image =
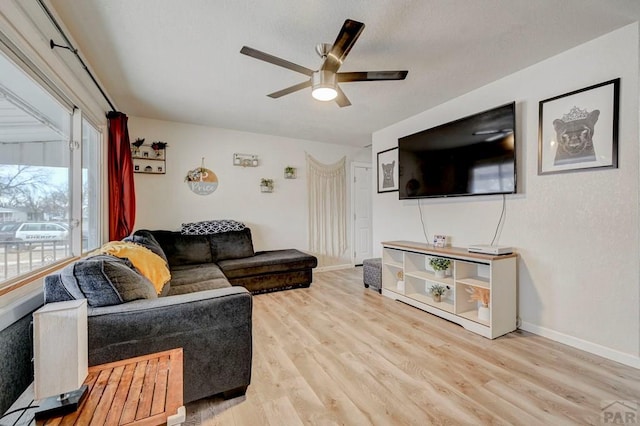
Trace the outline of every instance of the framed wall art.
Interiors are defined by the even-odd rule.
[[[602,168],[617,168],[620,78],[540,101],[539,106],[539,138],[538,175]]]
[[[399,191],[398,154],[398,147],[382,151],[377,154],[377,192],[379,193]]]

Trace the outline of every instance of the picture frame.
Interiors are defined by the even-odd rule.
[[[542,175],[598,169],[618,168],[618,136],[619,114],[620,78],[615,79],[553,97],[539,102],[538,167],[538,175]]]
[[[377,193],[394,192],[399,190],[399,185],[398,148],[394,147],[377,153]]]

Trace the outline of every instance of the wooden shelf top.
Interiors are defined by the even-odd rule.
[[[504,255],[492,255],[470,252],[465,248],[447,246],[449,247],[436,247],[430,244],[400,240],[398,241],[392,241],[382,242],[383,247],[394,248],[415,251],[428,254],[438,255],[461,258],[474,259],[486,261],[499,260],[508,258],[517,257],[517,253],[513,253]]]
[[[183,396],[183,357],[182,348],[171,350],[110,363],[96,366],[90,367],[85,382],[89,387],[89,393],[81,404],[78,410],[65,416],[37,422],[37,425],[61,424],[140,425],[150,425],[171,424],[184,419]]]

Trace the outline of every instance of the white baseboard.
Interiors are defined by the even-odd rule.
[[[521,329],[546,338],[608,359],[629,366],[640,369],[640,357],[630,354],[618,351],[604,346],[587,341],[568,335],[543,327],[523,321],[519,329]]]
[[[321,267],[314,268],[314,272],[322,272],[338,270],[353,268],[353,264],[340,264],[336,265],[333,265]]]

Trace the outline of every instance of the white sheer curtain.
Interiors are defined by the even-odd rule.
[[[326,165],[319,162],[307,153],[308,202],[309,212],[309,249],[313,252],[324,256],[339,257],[347,248],[346,213],[346,157],[331,165]]]

